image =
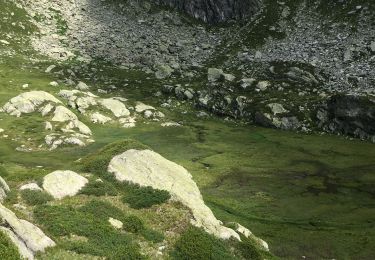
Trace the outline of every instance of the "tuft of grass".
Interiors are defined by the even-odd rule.
[[[169,192],[162,190],[154,189],[151,187],[141,187],[133,185],[135,186],[131,190],[130,188],[128,194],[123,197],[122,200],[124,203],[128,203],[130,207],[137,209],[144,208],[148,208],[154,205],[162,204],[163,203],[169,200],[171,196],[170,196]]]
[[[53,197],[47,193],[45,192],[33,190],[27,190],[27,189],[21,191],[21,196],[24,201],[29,205],[32,206],[44,204],[54,199],[53,198]]]
[[[130,149],[150,149],[146,146],[137,141],[132,139],[126,139],[124,140],[115,142],[105,146],[100,150],[89,155],[82,159],[83,170],[91,172],[99,175],[103,175],[107,172],[107,168],[110,162],[113,157],[122,153]]]
[[[221,240],[207,233],[203,230],[196,227],[190,226],[180,237],[177,241],[174,249],[171,255],[172,259],[185,260],[210,260],[208,259],[217,260],[222,260],[237,259],[231,252],[228,246]]]
[[[0,230],[0,259],[13,260],[20,260],[21,258],[19,253],[16,247],[15,246],[4,232]]]

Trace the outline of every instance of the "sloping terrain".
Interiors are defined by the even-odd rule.
[[[329,26],[332,21],[320,19],[330,5],[311,5],[303,1],[264,2],[260,13],[250,21],[211,27],[172,10],[159,7],[147,1],[67,1],[50,1],[0,0],[0,108],[0,220],[0,259],[20,259],[19,254],[30,259],[295,259],[373,259],[375,237],[374,220],[374,145],[369,142],[326,134],[317,134],[319,127],[309,120],[310,112],[328,101],[326,110],[337,117],[336,123],[351,135],[358,129],[363,130],[362,139],[371,139],[373,132],[370,109],[373,78],[371,45],[373,41],[371,3],[344,5],[343,12],[352,12],[359,29],[352,33],[337,20],[330,37],[342,36],[334,52],[330,46],[314,65],[303,54],[311,55],[307,46],[315,38],[318,46],[322,40],[315,30],[320,22]],[[360,98],[330,98],[334,92],[354,94],[353,85],[341,85],[341,81],[327,78],[359,72],[369,71],[357,87]],[[352,61],[322,62],[347,51],[345,45],[362,34],[362,49],[351,50]],[[264,119],[264,114],[270,114],[268,126],[288,129],[295,122],[304,133],[290,132],[248,125],[255,118]],[[355,108],[356,113],[345,113],[348,105]],[[296,112],[301,105],[307,107],[302,114]],[[34,243],[42,237],[46,243]],[[309,38],[300,32],[308,30]],[[337,63],[341,70],[331,69]],[[334,91],[337,83],[343,87]]]

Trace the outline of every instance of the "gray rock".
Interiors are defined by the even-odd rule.
[[[233,19],[242,19],[246,17],[250,17],[257,13],[260,9],[262,5],[262,1],[258,0],[243,0],[239,1],[231,0],[217,0],[213,1],[207,0],[153,0],[154,2],[176,8],[181,11],[185,12],[193,17],[204,21],[208,23],[215,23],[222,22]]]

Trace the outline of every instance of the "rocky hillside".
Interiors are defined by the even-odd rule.
[[[260,11],[262,4],[262,0],[220,0],[216,1],[204,0],[153,0],[157,4],[171,7],[188,14],[195,18],[211,24],[223,22],[231,20],[240,20],[244,18],[249,18],[253,17],[256,13]]]
[[[198,0],[106,0],[58,1],[0,0],[0,171],[0,259],[193,259],[372,259],[374,254],[375,232],[373,225],[375,184],[373,159],[375,154],[375,105],[375,35],[374,2],[351,0],[344,1]]]

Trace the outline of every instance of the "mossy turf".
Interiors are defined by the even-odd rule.
[[[21,260],[21,258],[18,252],[18,250],[15,246],[10,240],[6,234],[1,230],[0,231],[0,259],[9,260]]]

